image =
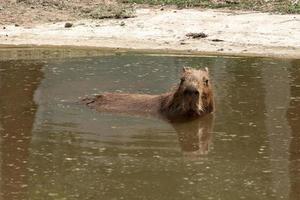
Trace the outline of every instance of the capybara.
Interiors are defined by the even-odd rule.
[[[209,72],[207,68],[199,70],[188,67],[184,67],[182,71],[181,81],[174,89],[169,92],[160,95],[113,93],[106,93],[83,99],[82,102],[91,108],[93,108],[101,112],[108,112],[123,113],[139,115],[154,115],[169,119],[186,118],[196,118],[212,112],[214,109],[214,104],[213,93],[210,79],[209,78]]]

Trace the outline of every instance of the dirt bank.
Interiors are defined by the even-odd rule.
[[[19,26],[15,26],[15,24],[3,25],[0,30],[0,45],[62,45],[94,47],[122,48],[127,49],[165,51],[176,51],[202,53],[237,54],[300,58],[300,15],[283,15],[253,12],[212,10],[186,9],[179,10],[170,8],[163,9],[163,10],[151,8],[137,8],[135,18],[121,19],[77,19],[72,22],[73,26],[69,28],[65,28],[65,22],[56,22],[38,24],[34,23]],[[196,33],[204,32],[209,37],[201,38],[186,37],[186,33]]]

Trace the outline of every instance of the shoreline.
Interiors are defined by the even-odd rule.
[[[125,48],[103,47],[88,46],[56,45],[4,45],[0,44],[0,57],[6,50],[11,51],[17,50],[26,51],[37,50],[44,51],[42,50],[57,51],[55,50],[62,51],[66,51],[64,50],[73,51],[95,51],[95,53],[86,53],[91,56],[98,55],[110,55],[128,53],[139,54],[143,54],[157,56],[170,56],[191,57],[211,56],[214,57],[220,56],[229,57],[250,57],[261,58],[284,59],[300,59],[299,55],[289,54],[287,53],[283,55],[274,54],[254,53],[236,53],[222,52],[214,51],[216,52],[200,51],[179,50],[161,49],[141,49]],[[70,55],[73,55],[71,51]],[[75,52],[75,58],[77,53]]]
[[[48,47],[53,48],[108,49],[118,51],[122,51],[160,53],[191,55],[215,55],[267,57],[288,58],[300,59],[300,15],[281,15],[256,12],[234,11],[210,10],[185,9],[179,10],[170,8],[163,10],[152,8],[141,8],[137,10],[136,18],[120,19],[80,20],[72,21],[73,25],[70,29],[64,27],[65,22],[39,24],[26,27],[12,25],[4,26],[6,28],[0,30],[0,48]],[[191,32],[203,32],[209,36],[205,38],[193,39],[185,35]]]

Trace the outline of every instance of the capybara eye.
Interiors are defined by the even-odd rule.
[[[204,85],[208,86],[208,84],[209,80],[207,79],[205,80],[204,81]]]

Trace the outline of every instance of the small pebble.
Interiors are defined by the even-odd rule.
[[[69,28],[73,26],[73,24],[69,22],[65,23],[65,27],[64,25],[65,28]]]

